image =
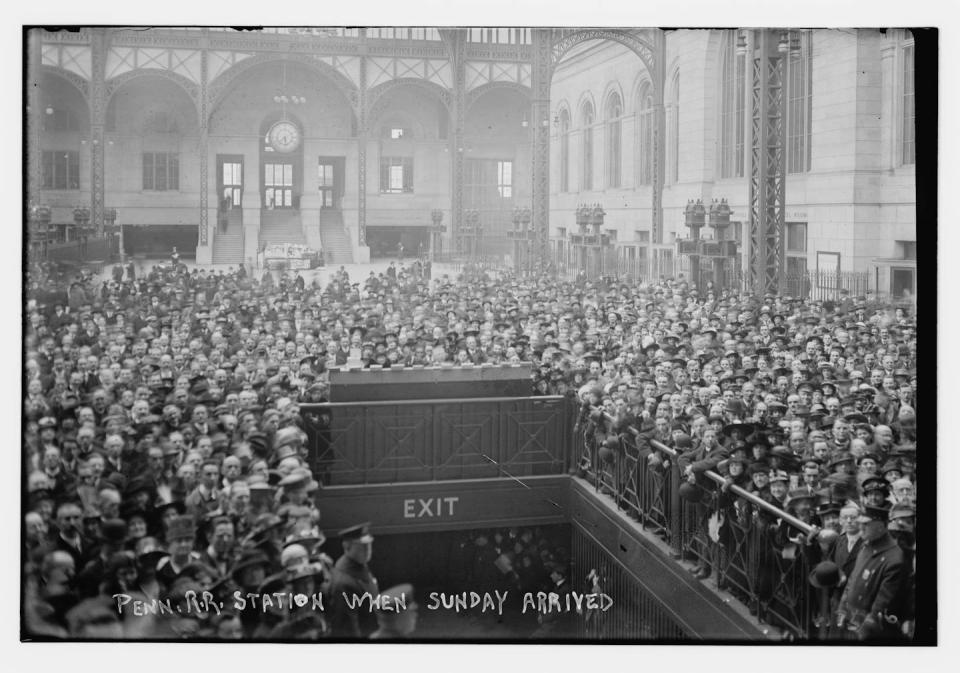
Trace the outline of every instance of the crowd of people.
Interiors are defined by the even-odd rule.
[[[637,494],[668,486],[667,469],[678,469],[684,531],[679,534],[682,555],[697,561],[690,570],[700,579],[713,578],[748,605],[751,613],[795,632],[822,639],[911,639],[915,628],[917,425],[917,325],[907,309],[845,296],[826,302],[708,292],[705,304],[696,292],[663,291],[661,301],[645,304],[639,320],[646,323],[626,354],[622,337],[587,357],[586,382],[577,389],[582,411],[577,430],[584,448],[579,471],[596,479],[638,515],[647,518]],[[600,332],[621,333],[622,309],[613,304]],[[567,377],[541,381],[542,390],[562,392]],[[809,576],[798,577],[799,568],[811,569]]]
[[[366,525],[339,532],[340,546],[327,541],[321,526],[322,484],[311,470],[305,424],[325,419],[303,419],[299,403],[326,401],[329,369],[357,363],[362,367],[533,362],[533,394],[559,394],[595,405],[628,426],[677,448],[689,487],[707,492],[704,471],[718,469],[731,481],[817,525],[823,559],[839,569],[831,591],[845,631],[866,635],[892,624],[903,634],[915,551],[917,321],[906,310],[846,296],[830,303],[692,287],[682,279],[630,284],[604,279],[563,282],[546,275],[523,277],[474,269],[454,277],[392,263],[386,272],[354,280],[342,266],[325,285],[291,273],[254,278],[242,270],[213,272],[175,264],[103,279],[40,265],[29,268],[24,351],[25,632],[50,637],[366,638],[407,632],[411,625],[382,625],[335,606],[324,613],[301,605],[239,610],[185,610],[145,618],[117,607],[117,593],[148,603],[168,596],[179,607],[205,591],[226,605],[234,592],[335,595],[334,587],[350,584],[378,591],[368,566],[372,536]],[[565,579],[567,558],[549,565],[553,582]],[[817,565],[816,581],[829,585],[831,565]],[[523,554],[510,572],[525,582]]]

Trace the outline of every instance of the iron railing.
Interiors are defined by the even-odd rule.
[[[786,638],[809,639],[821,636],[829,617],[825,597],[807,582],[812,562],[805,541],[813,531],[813,527],[736,485],[728,485],[722,476],[710,470],[703,475],[713,487],[705,489],[704,502],[694,504],[680,498],[681,475],[677,451],[631,427],[617,428],[617,421],[599,408],[583,408],[576,427],[579,446],[579,472],[601,493],[615,501],[619,509],[666,542],[675,558],[691,561],[706,569],[718,588],[728,590],[762,622],[781,628]]]
[[[782,276],[783,295],[821,301],[839,299],[843,290],[853,297],[867,294],[875,289],[871,284],[870,274],[866,272],[809,270],[805,271],[789,271]],[[741,270],[730,269],[724,274],[723,287],[745,292],[753,292],[749,274]]]
[[[572,410],[567,398],[559,396],[509,397],[301,404],[310,445],[310,458],[315,467],[314,472],[325,485],[344,485],[502,477],[513,478],[536,475],[564,474],[568,471],[571,442]]]

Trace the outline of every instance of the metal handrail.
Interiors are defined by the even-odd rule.
[[[652,447],[674,458],[678,456],[679,452],[656,440],[649,440]],[[606,420],[611,423],[615,423],[617,421],[610,414],[598,407],[591,405],[590,406],[591,411],[600,411]],[[630,425],[627,429],[634,437],[639,437],[640,431]]]
[[[774,506],[750,492],[745,490],[741,487],[734,485],[730,485],[729,490],[732,492],[745,499],[802,531],[807,535],[814,533],[814,527],[804,522],[790,514]],[[719,484],[725,484],[726,482],[722,476],[712,471],[707,470],[704,474],[709,478]]]
[[[797,528],[809,535],[814,531],[814,527],[806,523],[738,486],[730,485],[729,490],[739,496],[749,501],[767,512]],[[677,451],[655,439],[648,439],[649,444],[655,449],[674,457],[680,455]],[[726,483],[724,477],[715,472],[708,470],[703,474],[722,487]],[[640,432],[634,427],[630,426],[628,430],[634,437],[639,436]],[[614,423],[615,419],[606,412],[602,412],[606,420]],[[594,411],[600,408],[591,406]]]

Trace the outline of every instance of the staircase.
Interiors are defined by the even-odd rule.
[[[259,235],[259,241],[261,248],[265,244],[276,244],[287,243],[306,244],[301,225],[299,211],[290,209],[277,209],[273,210],[263,209],[261,213],[261,219]]]
[[[214,237],[213,256],[212,260],[213,264],[242,264],[243,258],[242,213],[241,209],[234,209],[228,212],[228,225],[225,233],[218,229]]]
[[[352,246],[349,237],[344,228],[342,215],[341,211],[332,209],[321,209],[320,214],[320,234],[323,248],[323,258],[327,265],[353,263]]]

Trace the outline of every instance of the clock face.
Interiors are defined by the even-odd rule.
[[[288,121],[280,121],[273,125],[270,130],[268,136],[271,145],[279,152],[290,152],[294,150],[299,146],[301,139],[301,135],[299,130],[296,125]]]

